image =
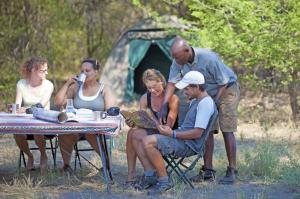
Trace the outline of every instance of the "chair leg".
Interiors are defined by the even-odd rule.
[[[18,169],[22,168],[21,167],[22,161],[22,151],[20,149],[19,158],[18,165]]]
[[[25,168],[26,167],[26,163],[25,156],[23,152],[23,151],[20,150],[19,160],[18,167],[20,169],[22,165],[22,160]]]
[[[75,156],[74,169],[74,171],[76,171],[77,165],[77,154],[78,156],[77,152],[78,154],[77,144],[77,142],[74,146]]]
[[[52,139],[49,139],[51,150],[52,155],[53,159],[54,164],[53,162],[54,166],[54,169],[56,167],[55,162],[55,155],[56,155],[54,150],[53,145]]]
[[[163,159],[167,162],[167,166],[166,169],[169,168],[171,168],[167,170],[169,176],[171,176],[171,175],[173,171],[178,175],[179,179],[182,179],[185,184],[189,184],[192,189],[194,189],[194,187],[192,183],[186,175],[186,171],[185,173],[180,167],[181,164],[182,166],[182,162],[184,158],[179,159],[181,160],[175,161],[174,159],[170,158],[171,159],[165,158]]]
[[[74,146],[75,153],[75,157],[74,170],[75,171],[77,167],[77,159],[78,161],[79,167],[81,168],[82,167],[80,157],[77,142]]]
[[[54,169],[56,169],[56,159],[58,144],[58,138],[56,135],[55,140],[54,156],[53,158],[54,164]]]
[[[79,151],[77,149],[77,156],[80,169],[81,167],[82,169],[80,154],[79,156]]]
[[[53,139],[49,139],[50,144],[50,148],[46,146],[46,150],[51,149],[51,153],[53,158],[54,170],[56,167],[56,154],[58,146],[58,139],[56,135],[55,140],[54,146],[52,140]],[[21,168],[22,164],[22,160],[24,165],[26,168],[26,161],[25,156],[23,152],[23,151],[20,150],[20,152],[18,164],[18,168]],[[32,147],[28,149],[32,150],[38,150],[38,148],[34,147]]]

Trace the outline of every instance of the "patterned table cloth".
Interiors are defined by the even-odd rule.
[[[108,117],[100,121],[88,120],[79,120],[79,122],[69,122],[61,124],[57,123],[47,122],[48,121],[39,120],[33,117],[32,114],[20,114],[0,113],[0,134],[61,134],[84,133],[99,133],[107,135],[115,136],[119,133],[122,126],[122,116]]]

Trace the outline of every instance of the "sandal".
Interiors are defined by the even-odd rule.
[[[70,174],[70,175],[74,174],[74,172],[72,168],[68,165],[64,165],[62,169],[61,167],[60,171],[63,173]]]
[[[35,171],[37,169],[34,167],[30,168],[26,168],[26,170],[30,172],[31,171]]]

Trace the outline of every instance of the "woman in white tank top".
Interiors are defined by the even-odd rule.
[[[78,109],[83,108],[94,110],[106,110],[111,107],[115,106],[115,99],[112,95],[112,93],[108,87],[103,87],[97,80],[100,64],[94,59],[85,59],[81,64],[81,72],[85,74],[86,76],[85,82],[80,86],[77,81],[75,76],[70,77],[56,95],[55,100],[55,104],[61,107],[66,104],[67,99],[73,99],[74,103],[74,107]],[[59,135],[59,143],[61,151],[64,164],[63,171],[72,172],[70,165],[70,161],[72,152],[75,144],[80,138],[80,134],[71,134],[66,135]],[[99,155],[99,151],[95,135],[93,134],[84,134],[87,140]]]
[[[50,81],[45,78],[48,73],[48,63],[46,59],[39,57],[33,57],[26,61],[21,67],[21,72],[24,79],[19,80],[17,84],[16,93],[16,104],[22,105],[18,111],[20,113],[24,113],[27,108],[34,104],[41,103],[46,109],[50,109],[50,98],[53,91],[53,85]],[[21,150],[28,156],[27,167],[28,170],[34,170],[34,159],[33,155],[30,151],[27,140],[31,137],[33,137],[39,149],[41,155],[40,158],[40,166],[41,172],[45,171],[47,167],[47,157],[45,149],[46,145],[45,140],[43,135],[14,135],[16,143]]]

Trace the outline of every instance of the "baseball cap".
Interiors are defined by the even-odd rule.
[[[179,89],[183,89],[189,85],[192,84],[196,85],[200,85],[205,84],[205,80],[203,74],[197,71],[191,71],[187,73],[186,73],[182,79],[177,83],[174,85]]]

